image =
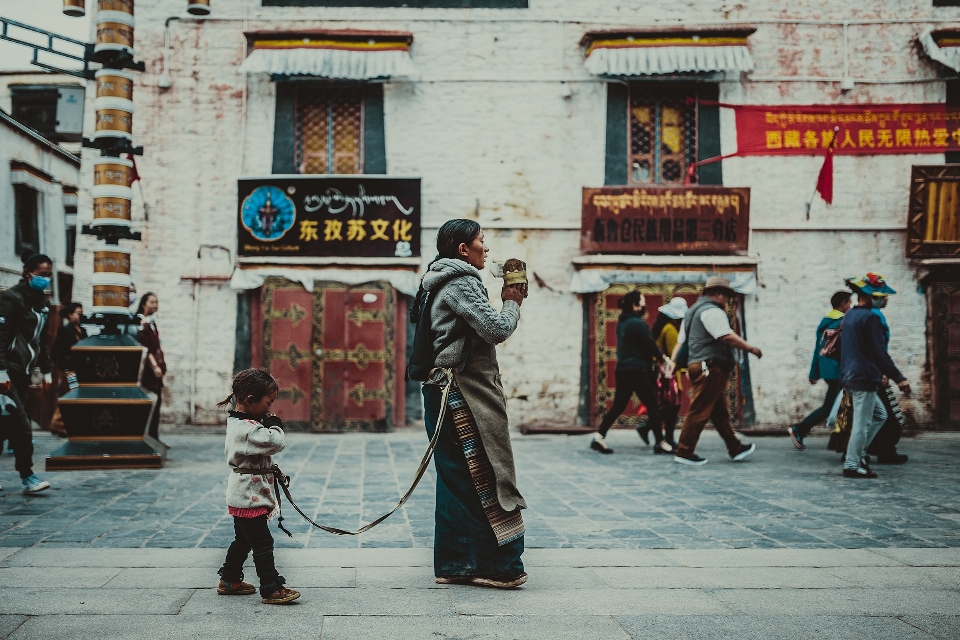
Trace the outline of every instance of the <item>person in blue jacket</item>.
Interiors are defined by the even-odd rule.
[[[820,355],[825,330],[839,328],[843,320],[844,314],[850,309],[852,293],[846,290],[838,290],[830,299],[832,308],[821,321],[816,330],[816,339],[810,371],[808,378],[811,385],[816,385],[819,380],[824,380],[827,385],[827,392],[823,404],[812,412],[802,421],[796,425],[788,428],[788,433],[795,447],[799,450],[806,449],[803,441],[813,427],[825,421],[829,415],[834,404],[841,391],[839,377],[839,360]]]
[[[865,458],[865,450],[887,418],[887,411],[877,392],[886,385],[888,379],[894,381],[903,393],[909,395],[911,390],[908,380],[896,367],[886,350],[887,338],[881,319],[872,312],[875,298],[881,298],[897,293],[877,274],[872,272],[861,278],[850,278],[845,282],[858,296],[858,305],[845,314],[841,336],[840,380],[842,387],[850,393],[853,412],[851,430],[843,466],[843,476],[853,478],[874,478],[878,475],[870,469]]]

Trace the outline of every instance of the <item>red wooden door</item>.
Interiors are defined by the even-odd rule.
[[[350,287],[337,283],[317,283],[313,292],[306,291],[301,284],[277,278],[267,278],[262,291],[263,364],[279,382],[280,390],[274,408],[286,425],[295,429],[318,431],[386,431],[403,424],[405,409],[402,372],[405,359],[404,303],[387,282],[379,282]]]
[[[396,342],[394,335],[398,323],[396,295],[387,283],[372,283],[363,286],[348,288],[338,284],[317,285],[318,357],[321,396],[314,412],[323,431],[388,431],[394,422],[396,369]]]
[[[278,396],[272,410],[283,419],[285,426],[300,430],[309,430],[311,426],[311,405],[313,385],[313,368],[314,358],[312,346],[313,318],[313,294],[305,290],[301,284],[284,280],[271,278],[265,282],[262,294],[262,317],[264,367],[277,379],[279,386]]]
[[[616,350],[617,346],[616,327],[620,312],[617,302],[626,292],[637,289],[644,294],[647,309],[646,322],[652,328],[658,314],[658,308],[675,297],[683,297],[691,306],[699,296],[701,285],[689,283],[662,283],[635,285],[616,284],[597,294],[591,307],[589,344],[591,345],[590,371],[590,408],[591,424],[595,426],[613,403],[616,379],[615,374],[617,361]],[[613,426],[618,427],[636,427],[645,419],[639,414],[640,404],[634,395],[626,410]],[[735,409],[733,416],[740,416],[739,370],[731,378],[731,387],[728,392],[733,394],[730,406]],[[681,418],[689,409],[691,384],[685,373],[682,377],[681,408]]]

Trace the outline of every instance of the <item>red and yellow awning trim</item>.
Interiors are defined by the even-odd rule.
[[[595,49],[610,49],[652,47],[688,47],[747,46],[747,37],[725,36],[700,37],[696,35],[682,37],[636,37],[632,36],[592,40],[585,51],[588,57]]]

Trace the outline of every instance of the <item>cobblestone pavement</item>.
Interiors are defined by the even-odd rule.
[[[617,453],[606,457],[587,450],[588,436],[514,436],[519,485],[531,508],[525,512],[527,548],[632,548],[651,549],[960,547],[960,495],[957,491],[956,459],[960,459],[960,434],[929,434],[902,441],[900,449],[911,457],[904,466],[878,466],[879,479],[868,481],[842,479],[838,455],[825,451],[826,438],[810,438],[808,451],[796,452],[786,438],[757,438],[758,451],[743,463],[730,463],[715,432],[705,432],[697,452],[711,460],[704,468],[675,465],[670,457],[653,456],[632,431],[613,431],[608,440]],[[168,435],[172,448],[163,470],[59,472],[46,474],[54,489],[35,496],[22,495],[9,452],[0,458],[0,547],[226,547],[232,538],[232,520],[225,514],[224,493],[227,471],[223,458],[223,436],[213,435]],[[343,528],[355,527],[386,511],[406,488],[427,441],[421,431],[407,430],[393,434],[289,435],[287,449],[277,460],[292,478],[294,499],[316,520]],[[285,521],[296,537],[276,536],[278,546],[307,548],[432,547],[435,485],[431,470],[406,506],[379,527],[359,537],[338,537],[309,529],[290,508]],[[44,456],[62,441],[37,432],[35,461],[41,474]]]

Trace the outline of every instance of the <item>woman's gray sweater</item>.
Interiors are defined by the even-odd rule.
[[[433,263],[422,279],[422,287],[429,292],[439,291],[431,308],[431,327],[435,335],[434,344],[435,350],[447,343],[452,335],[462,336],[438,353],[435,366],[443,368],[456,368],[461,362],[466,339],[467,327],[472,328],[481,339],[491,344],[502,343],[514,333],[520,319],[520,306],[514,301],[505,301],[500,313],[491,306],[478,269],[461,260],[442,258]]]

